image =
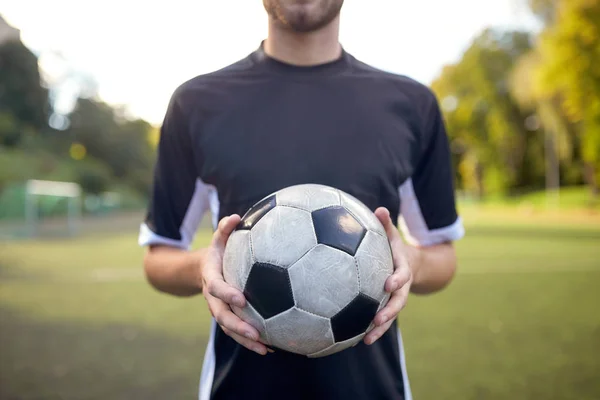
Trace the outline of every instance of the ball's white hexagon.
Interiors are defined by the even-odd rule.
[[[275,207],[259,220],[250,232],[253,257],[255,262],[267,263],[287,268],[299,259],[317,244],[316,236],[314,230],[310,213],[296,208],[284,207]]]
[[[341,201],[341,205],[345,207],[350,213],[354,215],[361,224],[367,229],[375,232],[381,235],[385,236],[385,229],[379,220],[371,210],[366,205],[350,194],[340,191]]]
[[[277,205],[281,205],[293,207],[297,207],[310,212],[319,209],[331,206],[340,206],[340,196],[338,190],[327,186],[315,184],[302,184],[289,187],[281,190],[276,193],[276,199]]]
[[[307,355],[310,358],[318,358],[328,356],[337,353],[354,346],[360,342],[364,337],[366,333],[357,336],[348,340],[336,343],[329,347],[323,350]]]
[[[295,307],[287,311],[271,318],[266,321],[267,334],[270,340],[269,344],[283,350],[304,355],[319,352],[333,345],[334,341],[329,319],[314,315]]]
[[[328,318],[332,317],[341,310],[359,294],[359,283],[356,263],[353,257],[344,252],[325,245],[319,244],[310,251],[288,269],[296,306],[301,309]]]
[[[372,298],[380,303],[386,296],[385,287],[385,282],[389,276],[393,273],[393,261],[391,251],[387,237],[379,235],[371,231],[367,231],[356,253],[355,258],[357,260],[360,282],[360,292]]]
[[[264,319],[260,315],[248,302],[244,308],[240,308],[232,304],[232,309],[235,314],[241,319],[255,328],[256,328],[260,336],[260,340],[264,343],[268,343],[269,339],[267,335],[266,326]]]
[[[250,231],[234,231],[228,239],[223,258],[223,274],[226,282],[243,292],[253,261],[251,252],[250,235]]]

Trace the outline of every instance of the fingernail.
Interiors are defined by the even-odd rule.
[[[267,348],[267,351],[270,353],[274,353],[275,351],[273,349],[269,348]]]
[[[266,351],[265,353],[264,349],[257,347],[256,348],[255,346],[254,351],[261,355],[266,355]]]
[[[245,332],[245,336],[249,339],[254,340],[256,340],[255,336],[250,332],[248,331],[249,332]]]

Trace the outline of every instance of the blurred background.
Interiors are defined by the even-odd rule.
[[[158,131],[169,97],[177,85],[193,76],[218,69],[254,51],[266,34],[266,16],[259,0],[146,2],[6,0],[0,4],[0,399],[195,399],[210,317],[202,298],[182,300],[156,293],[144,280],[141,264],[143,253],[136,242],[151,183]],[[440,101],[451,141],[458,201],[468,236],[458,243],[459,271],[454,283],[445,291],[432,297],[412,297],[398,320],[404,335],[411,384],[415,399],[600,399],[600,197],[600,0],[419,0],[354,1],[343,6],[341,41],[349,52],[378,68],[410,76],[432,87]],[[205,245],[210,236],[208,219],[197,236],[196,246]]]

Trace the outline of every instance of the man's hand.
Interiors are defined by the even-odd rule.
[[[391,246],[394,266],[394,273],[386,280],[385,287],[385,291],[392,294],[386,306],[377,313],[374,320],[375,328],[365,336],[364,341],[368,346],[380,338],[390,327],[394,322],[399,312],[405,307],[407,300],[413,281],[413,272],[418,263],[418,249],[405,245],[398,230],[391,220],[389,212],[386,208],[380,207],[374,212],[384,227]]]
[[[246,303],[243,293],[226,283],[223,276],[222,267],[223,257],[226,244],[229,237],[241,219],[237,214],[222,219],[214,233],[210,246],[203,253],[200,271],[200,278],[204,295],[211,313],[224,332],[241,345],[263,356],[267,353],[267,347],[258,341],[259,337],[258,331],[249,324],[243,321],[231,311],[230,305],[234,305],[243,309]]]

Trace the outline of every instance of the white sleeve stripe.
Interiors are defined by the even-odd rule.
[[[400,214],[399,222],[400,228],[407,241],[413,245],[427,246],[460,239],[464,236],[464,227],[460,216],[456,221],[450,225],[445,227],[433,229],[428,228],[422,213],[418,200],[416,196],[411,178],[409,178],[399,187],[400,203]]]
[[[402,230],[406,237],[411,236],[417,238],[424,238],[429,231],[421,211],[419,203],[415,193],[411,178],[409,178],[399,187],[400,205],[400,217]]]
[[[187,249],[187,246],[184,245],[183,241],[179,241],[174,239],[167,238],[159,235],[154,232],[144,223],[140,227],[140,231],[138,239],[138,243],[140,246],[157,245],[164,245],[176,247],[188,250]]]
[[[186,248],[190,245],[194,238],[199,225],[204,215],[209,208],[210,204],[210,200],[209,198],[212,191],[215,191],[214,186],[205,184],[202,180],[197,179],[195,189],[184,218],[180,230],[182,241]]]
[[[151,230],[146,224],[142,224],[138,241],[140,246],[144,246],[158,244],[173,246],[184,249],[188,249],[193,241],[203,217],[210,208],[212,215],[212,224],[215,229],[218,221],[219,207],[219,203],[218,194],[214,186],[205,184],[202,180],[198,179],[196,182],[195,189],[180,228],[181,241],[161,236]]]
[[[400,224],[401,229],[408,243],[417,246],[429,246],[442,243],[449,241],[455,241],[460,239],[465,235],[465,230],[460,216],[454,223],[446,227],[441,228],[428,231],[427,235],[419,238],[412,234],[406,225],[404,219],[401,219]]]

